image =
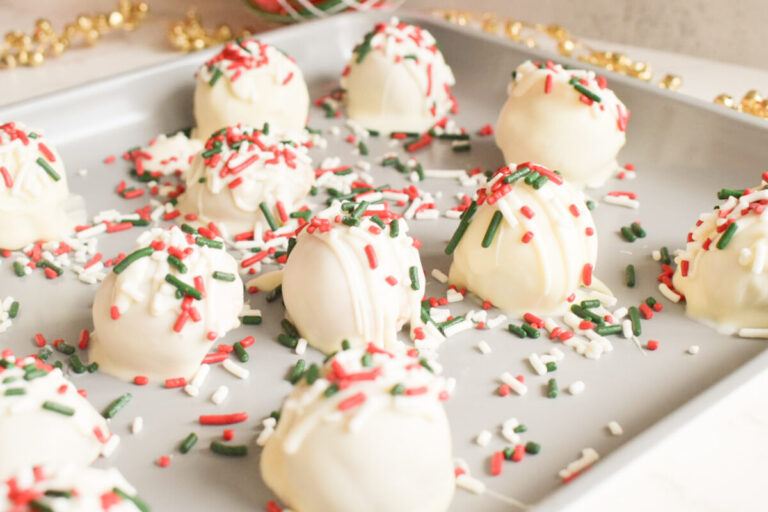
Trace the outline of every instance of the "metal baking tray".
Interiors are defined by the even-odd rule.
[[[608,73],[609,83],[632,111],[627,143],[619,160],[637,165],[636,181],[610,181],[605,189],[629,189],[639,194],[639,211],[600,203],[594,214],[600,239],[597,274],[627,306],[654,295],[666,309],[644,325],[643,341],[656,338],[662,344],[656,352],[643,352],[627,340],[614,339],[615,350],[598,361],[588,360],[561,346],[567,355],[555,374],[562,388],[580,378],[587,390],[576,397],[564,392],[555,400],[545,398],[546,377],[535,376],[525,359],[532,352],[544,352],[556,345],[545,338],[521,340],[503,330],[467,331],[449,339],[439,350],[446,374],[459,379],[455,395],[446,405],[452,426],[455,455],[468,461],[471,473],[495,491],[545,510],[559,509],[631,461],[638,454],[768,366],[765,342],[726,337],[684,316],[684,307],[662,299],[655,285],[659,267],[649,253],[663,245],[678,249],[699,213],[712,207],[719,187],[754,185],[768,160],[767,127],[763,122],[634,80]],[[198,414],[248,411],[252,420],[236,426],[236,440],[251,443],[263,417],[278,408],[291,387],[284,377],[298,357],[275,341],[283,313],[280,303],[266,304],[262,293],[247,299],[265,313],[263,326],[243,326],[222,341],[230,344],[246,335],[256,336],[245,382],[216,366],[197,399],[159,386],[136,387],[99,374],[72,377],[99,410],[122,393],[133,392],[134,400],[111,424],[123,443],[112,457],[96,464],[118,466],[156,511],[254,510],[273,498],[258,474],[259,449],[252,443],[249,457],[233,460],[210,453],[208,443],[221,435],[220,429],[197,425]],[[68,168],[72,190],[86,198],[89,215],[111,207],[127,212],[144,205],[147,198],[124,200],[113,192],[119,180],[127,179],[128,163],[104,164],[103,159],[166,132],[192,125],[193,72],[215,49],[182,57],[164,64],[2,108],[0,120],[19,120],[44,130],[59,148]],[[426,16],[403,12],[401,19],[423,25],[435,35],[458,80],[454,91],[462,107],[457,122],[472,132],[494,120],[505,99],[510,71],[526,58],[547,59],[547,54]],[[31,353],[34,333],[74,341],[82,328],[91,328],[90,304],[96,288],[77,281],[73,273],[51,282],[38,273],[19,280],[8,262],[0,266],[0,297],[11,295],[21,301],[20,317],[0,338],[0,347]],[[313,99],[332,91],[354,44],[386,13],[345,14],[264,34],[262,39],[291,53],[305,73]],[[426,169],[495,168],[504,163],[491,137],[475,138],[469,153],[453,153],[448,144],[435,144],[416,155]],[[529,427],[522,439],[541,443],[541,452],[518,463],[506,462],[501,476],[489,476],[490,454],[507,445],[498,433],[501,422],[513,416]],[[413,232],[425,242],[421,251],[425,270],[448,270],[450,260],[442,251],[457,222],[443,218],[411,222]],[[591,470],[564,486],[557,473],[589,446],[603,457]],[[387,138],[369,139],[376,184],[408,185],[398,172],[375,164],[389,148]],[[457,490],[451,510],[509,510],[511,506],[497,499]],[[471,192],[450,180],[428,179],[419,186],[442,195],[438,205],[441,211],[453,206],[455,191]],[[498,377],[505,371],[526,376],[529,392],[524,396],[497,396]],[[107,256],[133,248],[136,230],[102,237],[99,248]],[[347,165],[358,159],[343,138],[328,135],[328,151],[312,150],[316,163],[327,155],[339,155]],[[631,245],[619,238],[618,229],[640,218],[649,236]],[[179,455],[177,445],[192,430],[201,437],[198,446],[189,455]],[[311,110],[312,127],[343,126],[343,119],[326,120],[320,108]],[[629,262],[637,266],[638,286],[630,290],[623,283],[623,269]],[[208,398],[220,383],[231,387],[226,403],[215,407]],[[493,441],[484,449],[473,442],[483,428],[493,432]],[[132,436],[127,428],[136,415],[145,418],[144,432]],[[605,426],[614,419],[625,428],[622,437],[611,436]],[[153,464],[160,455],[173,455],[171,466],[164,469]],[[428,294],[441,296],[446,288],[430,279]],[[482,356],[474,347],[483,338],[494,352]],[[688,355],[685,350],[694,343],[702,348],[697,356]],[[322,356],[310,349],[304,357],[317,362]],[[558,59],[576,67],[584,64]],[[74,171],[88,169],[84,178]]]

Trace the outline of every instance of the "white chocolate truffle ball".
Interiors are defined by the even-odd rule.
[[[140,175],[147,173],[154,178],[171,175],[185,176],[192,165],[194,157],[203,147],[203,142],[197,139],[187,137],[185,133],[181,131],[172,135],[160,134],[145,147],[133,154],[133,159],[136,166],[136,172]]]
[[[186,180],[186,190],[179,199],[179,209],[185,213],[195,214],[202,220],[222,225],[231,234],[253,230],[256,224],[261,224],[262,228],[275,230],[279,223],[288,222],[288,215],[302,205],[314,182],[314,172],[311,161],[302,145],[282,142],[277,138],[247,126],[237,124],[208,139],[203,149],[195,158]]]
[[[688,314],[696,318],[715,324],[724,332],[734,332],[740,329],[768,329],[768,216],[765,212],[768,199],[768,190],[764,181],[759,187],[745,190],[740,197],[731,196],[720,205],[719,209],[701,214],[698,221],[689,234],[687,246],[675,259],[677,266],[673,280],[674,289],[684,295]]]
[[[560,172],[574,186],[600,186],[617,171],[616,157],[626,140],[625,133],[630,114],[626,107],[606,85],[605,79],[591,71],[564,69],[561,65],[549,63],[539,66],[527,60],[518,67],[508,88],[508,99],[501,111],[497,122],[496,143],[502,151],[506,162],[534,161]]]
[[[310,384],[311,376],[299,382],[284,403],[276,429],[266,442],[260,461],[261,473],[265,482],[288,507],[301,512],[356,512],[364,510],[383,512],[417,511],[422,512],[441,512],[447,510],[454,492],[454,482],[450,429],[441,401],[449,397],[444,381],[420,364],[418,357],[382,352],[370,343],[367,349],[352,349],[340,352],[320,370],[320,376]]]
[[[341,349],[342,340],[348,340],[352,346],[362,346],[369,342],[386,348],[396,344],[398,333],[405,323],[410,322],[411,335],[417,337],[423,326],[420,315],[425,286],[425,280],[418,251],[403,219],[393,219],[391,211],[371,209],[364,215],[365,204],[346,203],[353,208],[363,208],[343,213],[337,203],[327,211],[312,219],[309,225],[300,232],[283,271],[282,294],[288,317],[309,344],[326,353]],[[370,220],[373,212],[390,224],[383,227]]]
[[[449,282],[459,287],[464,287],[503,310],[516,313],[559,313],[567,306],[568,300],[580,285],[590,286],[597,255],[597,236],[593,220],[581,193],[573,189],[559,175],[539,165],[529,163],[500,169],[485,187],[478,191],[476,213],[473,205],[461,221],[446,251],[454,256],[449,275]]]
[[[0,510],[12,511],[89,512],[103,511],[114,512],[142,512],[150,510],[136,495],[136,491],[116,468],[100,469],[69,464],[61,467],[45,466],[27,467],[17,472],[9,479],[0,482]]]
[[[20,249],[36,241],[60,239],[72,232],[79,216],[83,216],[83,212],[76,213],[71,210],[78,207],[76,198],[69,195],[65,168],[61,158],[53,145],[39,132],[30,130],[20,123],[9,122],[0,126],[0,249]]]
[[[366,128],[383,132],[424,132],[455,108],[456,102],[450,91],[455,82],[451,69],[446,63],[433,36],[426,30],[418,26],[399,22],[394,18],[388,23],[378,23],[355,48],[352,56],[342,75],[341,86],[344,90],[348,116]]]
[[[224,249],[221,241],[185,233],[175,226],[167,230],[157,228],[142,234],[137,241],[137,249],[116,265],[99,287],[93,304],[95,335],[90,344],[89,360],[98,362],[102,371],[124,380],[143,376],[155,381],[183,377],[189,379],[197,370],[214,341],[239,325],[238,315],[243,307],[243,289],[236,262]]]
[[[303,131],[308,117],[309,103],[309,94],[302,72],[293,59],[272,46],[253,38],[227,44],[222,51],[207,62],[198,70],[194,101],[194,111],[197,126],[195,136],[204,140],[217,130],[240,123],[258,126],[268,123],[285,131]]]
[[[64,377],[61,371],[31,357],[16,361],[13,356],[6,352],[0,362],[0,461],[0,482],[5,482],[15,472],[32,465],[49,464],[60,465],[66,463],[88,465],[98,457],[111,437],[106,421],[78,391],[75,385]]]

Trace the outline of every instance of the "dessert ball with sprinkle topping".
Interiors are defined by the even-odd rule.
[[[12,511],[81,512],[107,511],[112,512],[142,512],[150,510],[136,495],[136,491],[116,468],[103,469],[91,468],[69,464],[61,467],[47,466],[29,466],[15,473],[8,479],[0,483],[0,509]]]
[[[6,482],[16,472],[34,465],[47,464],[59,465],[69,463],[85,466],[94,461],[102,452],[106,452],[112,436],[105,420],[79,392],[75,385],[63,376],[61,370],[54,368],[35,358],[17,359],[7,350],[0,360],[0,454],[0,482]]]
[[[567,307],[569,298],[582,285],[593,286],[592,272],[597,259],[597,235],[591,214],[585,204],[582,194],[568,185],[559,174],[537,164],[528,163],[501,168],[484,188],[479,189],[476,199],[465,212],[445,252],[454,256],[449,275],[449,283],[465,288],[503,310],[516,313],[559,313]]]
[[[203,140],[219,129],[241,123],[258,126],[268,123],[284,132],[303,131],[308,117],[309,103],[309,94],[302,72],[294,60],[273,46],[254,39],[246,39],[228,43],[221,52],[208,61],[198,70],[194,101],[194,113],[197,126],[195,136]]]
[[[301,512],[356,512],[364,510],[387,512],[413,511],[440,512],[447,510],[454,492],[454,482],[450,429],[442,404],[449,396],[449,382],[431,372],[436,369],[416,355],[415,350],[408,353],[383,351],[371,344],[366,348],[343,350],[321,368],[313,365],[306,371],[284,403],[279,420],[262,453],[260,464],[263,480],[288,507]]]
[[[363,346],[370,341],[383,348],[396,344],[398,331],[408,322],[414,338],[425,329],[420,315],[425,286],[425,278],[415,240],[408,235],[408,227],[396,214],[379,206],[373,207],[364,202],[350,203],[336,203],[313,219],[301,230],[289,255],[282,277],[282,293],[288,317],[311,345],[326,353],[340,350],[345,339],[353,346]]]
[[[72,232],[76,224],[82,222],[85,216],[81,198],[69,194],[65,168],[61,158],[52,143],[36,130],[32,130],[17,122],[10,122],[0,125],[0,249],[17,250],[39,240],[54,240],[62,238]]]
[[[245,125],[236,125],[219,131],[206,141],[205,147],[194,159],[186,180],[186,190],[179,199],[178,208],[185,213],[195,215],[201,220],[214,223],[224,228],[232,235],[258,228],[262,232],[267,229],[274,231],[288,220],[290,214],[302,206],[314,182],[314,171],[305,147],[293,142],[284,141],[272,135]]]
[[[506,162],[534,161],[561,172],[565,178],[575,186],[600,186],[617,172],[616,156],[627,140],[625,135],[630,112],[607,86],[605,79],[590,71],[571,69],[549,62],[538,64],[526,61],[514,71],[508,89],[508,99],[501,111],[497,122],[496,143],[502,151]]]
[[[737,332],[749,337],[749,329],[768,329],[768,217],[765,212],[768,204],[767,172],[758,187],[737,190],[724,188],[718,195],[723,201],[717,209],[702,214],[689,233],[687,246],[674,258],[677,266],[672,283],[677,293],[685,297],[687,311],[691,316],[709,323],[714,323],[722,332]]]
[[[446,63],[434,37],[426,30],[418,26],[401,23],[395,17],[388,23],[378,23],[355,48],[341,79],[341,86],[345,92],[345,100],[349,117],[366,128],[384,132],[424,132],[444,116],[458,107],[450,89],[455,82],[451,69]]]
[[[98,362],[101,370],[123,380],[132,380],[138,376],[154,380],[192,377],[215,340],[239,325],[239,314],[243,306],[243,289],[236,262],[224,249],[222,240],[207,238],[186,225],[185,232],[175,226],[167,230],[157,228],[142,234],[137,241],[136,249],[114,266],[97,291],[92,310],[95,332],[89,348],[90,360]]]

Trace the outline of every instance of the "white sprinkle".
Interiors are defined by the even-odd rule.
[[[653,250],[651,254],[653,260],[656,261],[660,261],[661,259],[661,254],[659,250]]]
[[[504,372],[500,378],[503,383],[508,385],[512,390],[512,391],[521,396],[526,394],[528,390],[527,386],[521,382],[508,372]]]
[[[184,388],[185,393],[191,397],[197,397],[199,394],[199,388],[191,384],[187,384]],[[209,365],[205,365],[203,366],[207,366]]]
[[[447,283],[448,279],[448,276],[440,270],[436,268],[434,268],[431,273],[432,277],[433,277],[439,282],[443,284]]]
[[[484,355],[490,354],[492,350],[491,349],[491,348],[485,340],[481,340],[476,346],[480,353]]]
[[[135,435],[140,433],[143,429],[143,418],[141,417],[136,417],[133,421],[130,428],[131,432],[131,433]]]
[[[439,210],[433,208],[423,210],[415,214],[415,218],[418,220],[435,220],[439,218]]]
[[[464,295],[457,291],[451,288],[449,288],[446,293],[446,299],[447,299],[449,303],[453,303],[463,301],[464,297]]]
[[[583,392],[585,388],[585,385],[583,381],[578,380],[574,382],[568,387],[568,390],[571,395],[575,395],[579,394]]]
[[[554,347],[550,350],[550,354],[554,357],[555,361],[560,361],[565,358],[565,354],[560,350],[556,347]]]
[[[623,434],[624,433],[623,429],[620,424],[616,421],[615,420],[608,423],[607,427],[611,434],[615,436],[619,436]]]
[[[425,177],[436,178],[451,179],[449,178],[459,179],[468,177],[466,171],[462,170],[443,170],[429,169],[424,171]]]
[[[745,338],[759,338],[763,339],[768,338],[768,329],[764,328],[741,328],[738,332],[738,336]]]
[[[76,238],[81,240],[91,238],[97,236],[106,232],[107,228],[106,224],[101,223],[89,228],[84,230],[77,233]]]
[[[101,456],[106,458],[111,456],[117,448],[120,443],[120,437],[113,433],[106,443],[102,445]]]
[[[486,325],[489,329],[493,329],[507,322],[508,319],[506,315],[500,314],[493,318],[486,321]]]
[[[469,492],[479,495],[485,493],[485,484],[479,480],[472,477],[465,473],[459,475],[456,479],[456,485],[460,488]]]
[[[228,371],[233,375],[241,379],[248,379],[250,371],[238,365],[231,360],[227,359],[223,361],[223,365],[224,369]]]
[[[631,320],[627,319],[622,321],[622,333],[625,338],[628,339],[632,338],[633,335],[632,324]]]
[[[626,196],[615,196],[605,195],[602,200],[606,203],[614,205],[626,207],[634,209],[638,209],[640,204],[639,201],[631,199]]]
[[[450,337],[473,327],[473,323],[471,319],[467,317],[463,320],[444,329],[444,334],[446,338]]]
[[[568,464],[566,468],[562,469],[558,474],[562,479],[568,478],[584,470],[599,460],[599,455],[593,448],[586,448],[582,450],[582,454],[580,458]]]
[[[274,428],[270,427],[265,427],[259,435],[256,440],[256,445],[263,447],[267,442],[274,432]]]
[[[699,353],[700,347],[697,345],[691,345],[687,350],[687,352],[691,355],[695,355]]]
[[[211,400],[214,404],[218,405],[222,403],[227,397],[229,391],[227,386],[222,385],[211,395]]]
[[[210,372],[211,365],[205,364],[206,365],[201,365],[190,382],[189,384],[194,387],[198,389],[203,385],[206,379]],[[196,394],[192,396],[197,396]]]
[[[536,373],[541,376],[546,374],[547,370],[545,364],[541,360],[538,354],[533,353],[529,356],[528,360],[531,366]]]
[[[446,309],[434,308],[430,308],[430,317],[436,322],[442,322],[446,321],[451,314],[450,310]]]
[[[307,348],[307,344],[308,344],[307,340],[303,338],[299,338],[295,349],[295,353],[298,355],[303,355],[305,352]]]
[[[84,168],[77,170],[77,174],[82,177],[84,177],[88,174],[88,170]]]
[[[484,447],[488,445],[492,437],[491,431],[486,430],[482,430],[477,436],[475,440],[476,444],[482,447]]]
[[[458,219],[462,216],[463,212],[457,210],[453,210],[449,209],[444,212],[444,216],[447,218],[454,219]]]
[[[624,307],[620,307],[613,312],[612,315],[615,320],[620,320],[624,318],[628,313],[628,308]]]
[[[674,303],[678,303],[681,299],[680,295],[679,295],[672,290],[664,283],[659,283],[658,287],[663,296],[669,300]]]

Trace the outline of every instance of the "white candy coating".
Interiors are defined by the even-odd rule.
[[[20,123],[7,123],[0,126],[0,249],[20,249],[39,240],[58,240],[69,234],[77,223],[83,221],[84,215],[81,198],[69,194],[65,166],[55,147],[38,131],[29,129]],[[54,175],[47,173],[44,166],[48,166]]]
[[[255,39],[247,39],[241,41],[228,43],[221,52],[207,62],[198,70],[194,101],[195,120],[197,125],[195,136],[203,140],[219,129],[241,123],[261,127],[265,122],[287,131],[302,131],[308,118],[309,95],[303,75],[295,61],[272,46]]]
[[[564,69],[556,63],[540,68],[528,60],[518,67],[508,88],[508,99],[501,111],[497,122],[496,141],[503,153],[506,162],[534,161],[561,172],[574,186],[601,186],[617,169],[616,156],[626,142],[625,132],[630,112],[594,72],[574,69]],[[570,81],[574,76],[580,86],[601,98],[599,102],[586,99],[586,104],[579,98],[586,98]]]
[[[67,462],[80,465],[90,464],[98,457],[111,434],[105,420],[84,397],[79,394],[75,385],[64,377],[59,369],[52,369],[45,375],[27,380],[31,374],[15,364],[6,369],[0,368],[0,477],[0,482],[4,482],[15,472],[32,465],[49,464],[61,465]],[[66,415],[43,408],[46,402],[61,406],[72,411],[73,415]],[[19,363],[24,366],[31,364],[30,371],[35,369],[35,362],[31,357]],[[50,368],[38,361],[38,365],[47,372]],[[24,394],[5,394],[10,390],[20,390],[10,392]]]
[[[399,235],[392,239],[389,226],[382,230],[367,217],[362,217],[359,226],[347,226],[341,222],[343,215],[338,203],[312,220],[311,225],[300,232],[283,272],[282,293],[288,316],[309,344],[327,353],[340,349],[342,341],[346,339],[354,346],[362,346],[369,342],[384,347],[390,347],[397,343],[397,332],[409,321],[412,337],[416,328],[423,327],[420,314],[425,279],[418,251],[414,246],[414,239],[408,236],[408,227],[402,219],[398,220]],[[416,290],[412,287],[411,268],[415,268]],[[376,268],[372,268],[369,251],[375,256]]]
[[[197,139],[189,138],[182,131],[170,136],[161,133],[146,146],[142,148],[140,153],[133,158],[141,161],[141,165],[144,171],[157,175],[165,176],[173,174],[185,176],[190,168],[194,157],[203,147],[203,142]]]
[[[29,510],[49,510],[53,512],[95,512],[99,511],[120,512],[140,512],[141,508],[136,503],[143,503],[136,496],[136,491],[116,468],[102,469],[78,466],[74,463],[59,467],[45,466],[25,467],[14,474],[10,481],[0,481],[0,510],[21,512]],[[48,491],[71,493],[68,497],[44,494]]]
[[[285,401],[277,427],[267,441],[261,459],[261,473],[266,483],[288,507],[303,512],[355,512],[360,510],[439,512],[446,510],[453,496],[454,484],[450,429],[440,400],[447,398],[444,381],[420,365],[418,358],[404,355],[372,353],[370,366],[363,366],[362,359],[366,349],[351,349],[341,352],[321,369],[319,378],[310,386],[302,379]],[[327,398],[323,392],[341,380],[348,382],[349,386]],[[391,390],[399,384],[402,393],[394,396]]]
[[[460,287],[464,287],[503,310],[516,313],[534,312],[544,314],[561,312],[568,304],[567,299],[583,283],[585,265],[595,266],[597,255],[597,236],[592,217],[580,192],[546,169],[534,166],[554,177],[537,190],[520,179],[511,184],[503,184],[503,178],[512,172],[506,167],[497,173],[486,188],[480,189],[478,201],[480,205],[455,250],[449,277],[450,283]],[[498,229],[489,247],[483,247],[482,243],[495,212],[501,212],[502,216]]]
[[[198,246],[193,235],[187,235],[175,226],[168,230],[154,229],[141,235],[137,242],[137,250],[155,244],[158,248],[149,256],[139,258],[118,274],[112,272],[105,278],[96,294],[93,309],[95,333],[90,345],[90,359],[99,363],[101,370],[123,380],[131,380],[136,376],[145,376],[152,380],[184,377],[190,379],[196,372],[214,340],[239,325],[238,313],[243,306],[243,286],[238,273],[237,263],[225,250]],[[199,277],[203,284],[204,294],[200,301],[187,296],[183,300],[176,297],[177,288],[165,280],[169,274],[195,288],[195,278]],[[182,261],[187,268],[185,273],[168,264],[169,246],[186,254]],[[213,277],[214,270],[234,275],[234,281],[224,281]],[[119,312],[119,317],[114,320],[114,311]]]
[[[345,91],[348,116],[367,128],[384,132],[402,131],[413,132],[424,132],[453,109],[455,101],[449,89],[455,82],[450,66],[446,64],[433,36],[426,30],[418,26],[401,23],[395,17],[388,23],[378,23],[356,48],[341,78],[341,86]]]
[[[753,188],[739,198],[731,197],[720,204],[720,208],[700,215],[697,223],[692,229],[686,248],[675,257],[677,267],[673,279],[674,288],[685,296],[687,313],[694,317],[715,324],[724,332],[735,332],[742,328],[763,329],[768,327],[768,216],[765,205],[759,202],[768,200],[768,190],[764,181],[760,186]],[[718,247],[730,224],[735,224],[736,230],[731,239],[722,249]]]
[[[259,205],[265,203],[273,218],[280,223],[280,206],[286,216],[301,206],[314,182],[314,172],[311,160],[303,146],[282,143],[279,139],[243,125],[229,127],[226,134],[211,138],[206,143],[204,150],[196,156],[187,177],[185,193],[180,197],[178,206],[181,211],[197,215],[201,220],[214,222],[222,225],[232,234],[253,230],[256,223],[260,223],[264,229],[270,229]],[[216,144],[221,144],[221,151],[205,157],[206,151],[212,150]]]

